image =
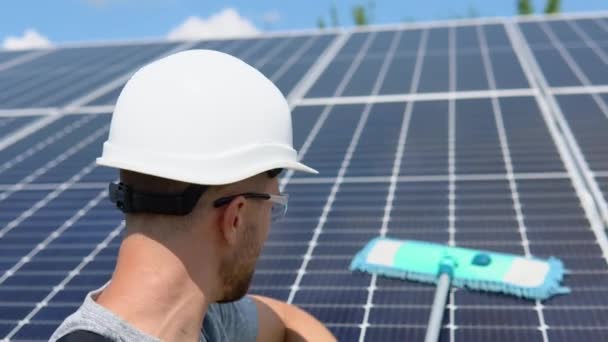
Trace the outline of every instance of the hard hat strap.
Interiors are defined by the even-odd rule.
[[[189,186],[184,192],[176,194],[152,193],[136,191],[124,183],[110,183],[109,188],[109,196],[112,203],[115,203],[116,207],[125,213],[149,213],[169,215],[184,216],[191,212],[201,196],[207,188],[206,186],[193,184]]]

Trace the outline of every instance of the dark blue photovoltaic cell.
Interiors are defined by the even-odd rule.
[[[342,157],[346,151],[350,143],[352,135],[361,116],[364,105],[340,105],[332,108],[326,121],[313,142],[308,152],[304,157],[304,162],[314,168],[318,170],[323,177],[331,177],[337,175],[341,165]],[[318,177],[314,175],[302,174],[301,177]]]
[[[565,172],[564,166],[556,148],[550,136],[535,100],[531,97],[512,97],[500,99],[500,105],[511,158],[514,172]]]
[[[606,142],[606,132],[608,132],[608,114],[602,112],[597,102],[589,95],[579,94],[581,95],[561,95],[555,96],[558,102],[562,112],[576,140],[582,151],[589,168],[594,171],[603,171],[608,170],[608,145]],[[602,95],[604,101],[608,101],[608,96]]]
[[[488,307],[483,309],[463,308],[460,309],[456,318],[456,324],[465,326],[478,325],[493,325],[527,327],[525,326],[534,327],[539,326],[538,316],[532,305],[527,309],[505,309],[501,310],[496,308]]]
[[[574,60],[591,84],[598,85],[608,84],[608,68],[606,68],[606,64],[602,59],[592,48],[584,47],[575,47],[567,49]]]
[[[572,27],[563,21],[556,21],[552,22],[548,22],[547,25],[572,57],[577,65],[592,84],[608,84],[608,72],[605,61],[605,52],[598,47],[599,52],[594,51],[591,43],[586,41],[582,43],[584,39],[584,28],[581,28],[583,35],[581,35]]]
[[[518,88],[526,88],[530,86],[525,76],[522,68],[515,54],[510,48],[504,51],[489,51],[490,62],[492,65],[496,87],[499,89]]]
[[[559,40],[562,44],[569,45],[573,43],[576,44],[581,44],[581,38],[570,26],[567,22],[563,21],[549,21],[545,23],[548,28],[557,36]]]
[[[41,57],[0,72],[0,108],[43,107],[64,105],[75,99],[153,59],[175,47],[174,43],[94,47],[80,48],[66,48],[57,50]]]
[[[543,50],[538,50],[534,51],[535,57],[538,61],[543,61],[539,63],[543,73],[550,86],[578,86],[582,85],[574,73],[563,59],[557,50],[553,48]]]
[[[485,35],[486,43],[490,50],[499,49],[510,48],[511,44],[504,27],[504,25],[500,24],[481,25],[481,27]]]
[[[297,84],[305,75],[312,66],[328,47],[335,38],[335,35],[322,35],[324,36],[314,37],[310,46],[310,47],[304,50],[301,56],[295,60],[294,64],[287,69],[278,70],[276,73],[272,74],[271,78],[286,97],[294,89]]]
[[[480,44],[477,33],[477,26],[463,26],[454,28],[454,32],[456,41],[456,50],[466,50],[470,49],[477,50],[479,49],[479,44]]]
[[[400,173],[404,175],[413,175],[446,174],[447,170],[448,140],[448,105],[447,101],[412,102],[413,107],[410,121],[404,148],[404,154]]]
[[[449,91],[449,56],[446,49],[445,54],[429,55],[425,57],[422,67],[422,71],[418,88],[418,93],[427,92],[445,92]]]
[[[608,32],[600,26],[601,19],[583,19],[569,20],[573,25],[577,26],[583,30],[592,40],[599,42],[608,41]]]
[[[457,53],[456,60],[456,67],[457,71],[456,82],[456,90],[461,91],[487,89],[489,85],[487,79],[481,53],[480,51],[469,50],[467,53]]]
[[[392,30],[387,32],[380,32],[376,34],[368,52],[362,60],[346,87],[343,93],[344,96],[357,96],[370,95],[372,91],[381,68],[384,62],[387,51],[396,33]]]
[[[37,183],[60,182],[66,181],[72,176],[94,160],[94,156],[100,152],[101,144],[106,138],[110,115],[92,115],[87,117],[75,116],[69,120],[76,125],[77,129],[68,130],[68,134],[56,134],[57,138],[44,145],[35,155],[9,167],[0,169],[0,183],[9,183],[21,181],[37,170],[51,165],[63,153],[70,152],[66,159],[54,166],[49,168],[48,171],[30,181]],[[97,139],[85,140],[89,138],[94,138],[97,134]],[[43,142],[47,141],[41,136],[40,138]]]
[[[366,341],[374,342],[372,341],[423,341],[426,329],[422,327],[369,327],[366,332]],[[450,335],[446,329],[441,332],[443,336]],[[443,339],[442,342],[447,341],[447,339]]]
[[[540,330],[535,327],[522,327],[518,326],[512,327],[507,327],[503,329],[482,328],[476,327],[465,327],[459,327],[455,333],[455,339],[470,342],[484,342],[488,341],[499,342],[528,341],[544,341]]]
[[[0,117],[0,139],[4,138],[8,135],[16,131],[30,123],[39,118],[39,116],[24,116],[22,117]]]
[[[16,334],[13,341],[28,340],[46,340],[53,333],[56,328],[56,324],[42,323],[33,323],[27,325]]]
[[[306,97],[329,97],[334,96],[336,90],[344,77],[344,76],[370,34],[368,33],[358,33],[352,35],[324,71],[307,93]]]
[[[488,47],[488,51],[490,62],[494,76],[497,89],[520,88],[527,88],[529,85],[518,59],[512,47],[509,39],[503,25],[483,25],[481,28],[485,37],[485,40]]]
[[[9,63],[16,59],[25,55],[32,52],[33,51],[14,51],[2,50],[4,51],[0,51],[0,64],[7,63]]]
[[[429,28],[429,33],[427,45],[427,50],[431,53],[436,53],[434,54],[442,53],[447,54],[447,50],[449,47],[449,28]]]
[[[547,34],[541,28],[539,23],[521,23],[519,24],[524,36],[528,42],[541,69],[550,86],[579,86],[581,83],[555,46],[553,46]]]
[[[608,202],[608,177],[597,177],[596,180],[598,182],[601,189],[604,195],[604,199]]]
[[[408,92],[411,86],[414,69],[416,64],[418,51],[420,44],[422,30],[403,30],[394,54],[389,65],[385,77],[379,90],[379,94],[396,94]]]
[[[404,116],[405,106],[403,103],[385,103],[375,105],[371,108],[367,122],[358,143],[357,149],[351,160],[346,176],[390,176],[392,173],[392,166],[394,163],[396,148],[398,144],[400,130]]]
[[[551,42],[549,38],[546,34],[541,28],[539,23],[533,22],[523,22],[518,24],[524,35],[528,43],[532,49],[542,48],[546,48],[550,46]]]
[[[51,138],[52,137],[61,137],[64,133],[68,131],[70,132],[84,122],[90,120],[92,118],[87,119],[77,115],[72,115],[70,116],[65,116],[57,120],[11,145],[0,151],[0,165],[3,165],[8,162],[17,158],[20,154],[36,145],[40,142]],[[0,173],[0,183],[4,183],[1,176],[1,170]]]
[[[471,100],[462,100],[456,101],[455,108],[456,108],[455,149],[455,172],[458,174],[467,174],[504,173],[505,169],[493,109],[490,101],[486,99],[475,99]]]

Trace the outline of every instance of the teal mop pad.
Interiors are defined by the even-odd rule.
[[[350,266],[350,270],[357,270],[392,277],[430,283],[436,283],[441,273],[449,274],[452,286],[514,295],[523,298],[543,300],[557,294],[569,293],[569,289],[560,285],[564,274],[564,268],[561,261],[552,257],[546,260],[465,248],[453,247],[426,242],[378,237],[369,242],[354,258]]]
[[[437,342],[439,339],[445,306],[450,287],[454,286],[513,295],[527,299],[544,300],[554,295],[568,293],[569,289],[560,285],[565,271],[561,261],[552,257],[546,260],[493,252],[456,247],[451,247],[434,243],[378,237],[369,242],[354,258],[350,265],[350,269],[397,278],[437,284],[424,342]]]

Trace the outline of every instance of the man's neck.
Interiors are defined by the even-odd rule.
[[[97,298],[97,302],[143,332],[169,342],[186,341],[199,342],[203,319],[205,315],[210,301],[207,296],[209,291],[193,280],[182,260],[168,248],[155,241],[142,236],[138,235],[126,238],[121,246],[115,271],[109,284]]]

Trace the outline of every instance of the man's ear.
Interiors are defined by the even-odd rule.
[[[236,244],[237,238],[237,233],[244,223],[244,207],[246,204],[246,200],[243,196],[239,196],[226,205],[224,209],[224,212],[220,219],[220,232],[225,241],[230,245]]]

